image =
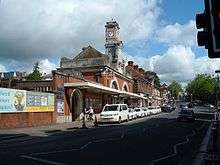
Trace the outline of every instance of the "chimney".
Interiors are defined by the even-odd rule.
[[[133,66],[134,62],[132,61],[128,61],[128,66],[134,67]]]
[[[145,73],[144,69],[140,68],[139,67],[139,71],[142,75],[143,74]]]
[[[138,70],[138,65],[134,65],[134,69],[137,70]]]

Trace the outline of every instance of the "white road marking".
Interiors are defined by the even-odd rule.
[[[30,156],[23,155],[21,156],[20,157],[32,160],[42,163],[46,163],[52,165],[68,165],[63,163],[51,161],[44,159],[32,157]]]
[[[160,161],[163,160],[176,156],[178,154],[177,147],[184,144],[188,143],[190,141],[189,137],[191,137],[197,134],[196,133],[194,130],[193,130],[191,134],[186,136],[186,140],[182,142],[178,143],[173,146],[173,153],[164,157],[162,157],[158,159],[153,160],[151,163],[151,165],[154,165],[155,163]],[[201,130],[205,125],[204,123],[198,130]]]

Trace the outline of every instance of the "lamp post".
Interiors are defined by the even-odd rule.
[[[216,80],[217,80],[216,91],[216,107],[218,110],[218,105],[219,95],[218,97],[219,93],[219,88],[220,82],[219,81],[219,77],[218,73],[220,73],[220,70],[216,70],[215,73],[217,73]]]

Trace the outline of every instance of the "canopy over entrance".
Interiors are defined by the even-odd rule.
[[[123,91],[116,89],[108,87],[98,84],[90,82],[79,82],[77,83],[65,83],[64,86],[66,88],[71,87],[81,89],[85,89],[93,91],[105,93],[115,95],[117,95],[121,97],[128,97],[132,99],[138,98],[141,99],[148,100],[148,97],[145,97],[134,93]]]

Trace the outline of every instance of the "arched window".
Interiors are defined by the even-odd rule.
[[[126,85],[125,84],[123,90],[127,92],[128,92],[128,89]]]
[[[111,87],[111,88],[115,89],[119,89],[118,88],[116,81],[113,81]]]
[[[124,91],[129,92],[129,88],[126,82],[124,82],[122,89]]]

